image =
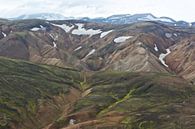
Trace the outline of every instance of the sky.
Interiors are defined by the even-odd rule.
[[[67,17],[73,16],[74,17],[93,17],[91,18],[98,17],[106,17],[115,14],[132,14],[147,13],[151,13],[156,16],[158,17],[165,16],[170,17],[176,20],[185,20],[189,22],[194,22],[195,20],[195,0],[0,0],[0,17],[5,18],[17,17],[17,16],[25,14],[40,13],[58,13],[63,15]]]

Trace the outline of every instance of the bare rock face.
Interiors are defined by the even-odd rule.
[[[110,56],[110,60],[108,68],[110,69],[124,71],[134,71],[141,72],[139,71],[152,72],[166,72],[166,70],[159,64],[157,60],[158,60],[154,55],[142,47],[143,43],[140,42],[138,43],[133,44],[118,52],[114,53]]]
[[[173,52],[168,56],[166,60],[167,64],[169,64],[170,68],[174,71],[179,75],[183,77],[188,80],[191,80],[193,83],[195,80],[194,81],[195,77],[195,41],[194,36],[193,34],[191,38],[182,40],[181,42],[174,46],[173,47]]]

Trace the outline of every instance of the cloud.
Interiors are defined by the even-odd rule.
[[[15,17],[19,15],[26,14],[46,12],[52,13],[58,13],[62,14],[66,16],[70,16],[81,17],[85,16],[94,17],[101,17],[101,16],[105,17],[114,14],[121,14],[126,13],[124,14],[147,13],[151,13],[157,16],[166,16],[171,17],[177,20],[181,19],[191,21],[195,21],[195,12],[193,12],[195,3],[194,0],[139,0],[55,0],[57,1],[51,0],[35,0],[31,1],[27,0],[19,0],[15,1],[11,0],[0,0],[0,17]]]

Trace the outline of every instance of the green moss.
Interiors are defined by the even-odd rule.
[[[121,99],[118,100],[114,103],[110,105],[108,105],[110,106],[101,111],[98,115],[100,116],[104,114],[117,105],[125,101],[131,97],[132,95],[136,90],[134,88],[133,90],[129,90],[131,91]]]
[[[139,124],[139,129],[155,129],[156,125],[155,122],[151,121],[144,121]]]

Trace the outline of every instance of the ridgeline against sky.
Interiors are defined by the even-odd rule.
[[[52,0],[35,0],[31,1],[27,0],[19,0],[15,1],[11,0],[0,0],[0,10],[1,12],[0,17],[5,18],[15,17],[23,14],[40,13],[46,12],[51,13],[58,13],[63,15],[67,17],[73,16],[76,17],[86,17],[84,16],[93,17],[104,17],[109,16],[115,14],[126,14],[147,13],[151,13],[158,17],[163,16],[165,16],[173,18],[177,20],[185,20],[190,22],[195,21],[194,2],[195,4],[194,0],[138,0],[84,0],[60,0],[56,1]]]

